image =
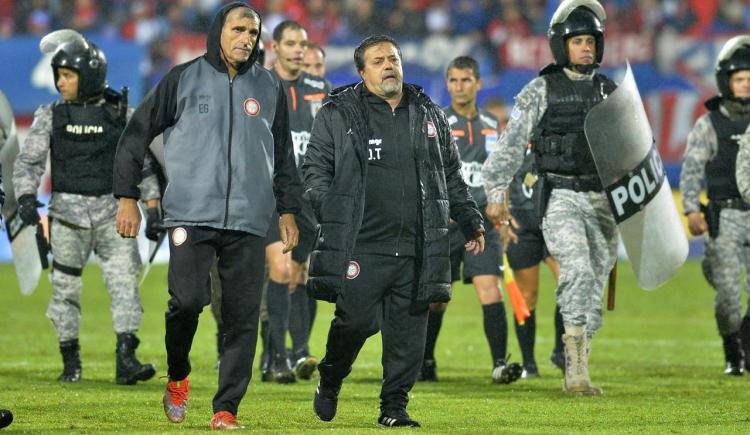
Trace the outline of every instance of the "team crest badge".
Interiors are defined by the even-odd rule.
[[[432,138],[436,137],[437,133],[437,129],[432,121],[427,121],[426,125],[427,129],[427,136],[431,138]]]
[[[350,261],[347,269],[346,278],[352,280],[356,278],[357,278],[360,273],[361,269],[359,264],[355,261]]]
[[[182,245],[187,239],[187,233],[184,227],[178,227],[173,230],[172,237],[172,242],[175,247]]]
[[[243,106],[244,112],[249,116],[256,116],[260,111],[260,104],[256,99],[252,98],[248,98],[244,101]]]

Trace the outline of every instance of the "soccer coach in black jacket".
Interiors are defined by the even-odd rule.
[[[335,90],[315,119],[303,168],[307,194],[320,224],[320,233],[311,257],[308,289],[315,297],[336,303],[335,317],[330,326],[325,356],[319,365],[320,381],[313,402],[315,412],[321,420],[330,421],[335,417],[339,390],[365,340],[382,329],[383,340],[383,372],[379,424],[386,426],[420,426],[405,413],[409,392],[416,380],[424,350],[428,303],[450,300],[450,275],[448,225],[450,217],[458,222],[467,240],[466,250],[479,254],[484,248],[483,219],[460,174],[460,158],[444,113],[419,87],[403,83],[400,47],[391,37],[380,35],[367,38],[354,51],[355,64],[362,79],[360,83]]]
[[[294,216],[300,207],[302,189],[295,166],[284,91],[269,71],[256,64],[261,23],[259,15],[244,3],[233,3],[221,8],[209,29],[206,54],[172,69],[148,95],[137,109],[122,135],[117,149],[114,178],[114,194],[121,199],[117,219],[118,232],[125,237],[135,237],[141,221],[134,200],[145,153],[152,139],[163,131],[165,136],[164,157],[169,184],[163,197],[164,223],[169,229],[170,255],[168,278],[170,298],[166,315],[166,342],[169,379],[163,401],[169,421],[182,422],[187,411],[190,365],[188,357],[200,312],[211,301],[209,270],[216,257],[223,293],[221,310],[226,329],[223,354],[219,371],[219,388],[213,400],[212,428],[230,429],[238,427],[235,417],[250,378],[256,343],[261,288],[264,276],[264,240],[275,204],[278,212],[281,237],[286,252],[296,246],[298,234]]]

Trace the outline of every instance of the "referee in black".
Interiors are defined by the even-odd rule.
[[[407,413],[408,393],[416,381],[424,349],[428,307],[431,302],[448,302],[451,288],[448,228],[450,218],[457,221],[467,241],[466,250],[479,255],[484,249],[483,219],[461,175],[461,163],[445,114],[419,87],[403,83],[400,47],[391,37],[381,35],[365,38],[355,50],[354,60],[362,81],[333,91],[315,120],[303,167],[307,193],[319,223],[319,234],[310,262],[308,289],[316,298],[336,302],[335,316],[329,331],[325,356],[319,364],[320,380],[312,405],[320,420],[329,421],[335,417],[340,388],[366,339],[381,330],[383,340],[383,382],[381,390],[379,424],[385,426],[420,426]]]
[[[451,253],[451,275],[454,282],[461,280],[462,274],[464,284],[472,283],[482,308],[483,328],[489,347],[492,365],[491,377],[494,383],[506,384],[514,382],[521,377],[523,369],[520,364],[506,361],[508,334],[506,315],[500,284],[502,261],[502,249],[499,232],[490,224],[485,235],[486,250],[480,255],[470,255],[462,248],[466,241],[457,224],[451,223],[449,230]],[[477,94],[482,85],[478,62],[470,56],[459,56],[451,61],[446,70],[446,84],[452,102],[444,110],[461,157],[462,175],[480,209],[484,212],[487,202],[481,174],[482,164],[496,145],[500,124],[495,116],[477,106]],[[438,381],[434,351],[447,304],[435,303],[430,305],[424,358],[419,380],[426,381]]]

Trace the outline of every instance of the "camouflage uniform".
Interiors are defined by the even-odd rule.
[[[739,145],[739,149],[736,162],[736,177],[738,189],[743,198],[746,202],[750,202],[750,132],[748,132],[738,141]]]
[[[560,277],[557,290],[557,299],[565,324],[574,326],[585,327],[587,336],[591,338],[602,324],[602,297],[604,284],[616,259],[617,247],[617,236],[616,225],[603,192],[578,192],[566,189],[554,188],[551,193],[542,224],[543,233],[549,252],[560,263]],[[545,79],[538,77],[531,81],[515,98],[515,104],[506,129],[500,137],[498,150],[490,155],[483,165],[483,175],[489,203],[504,203],[506,191],[524,160],[524,155],[533,133],[547,110],[547,89]],[[572,80],[585,80],[591,77],[565,69],[565,74]]]
[[[750,211],[726,208],[720,211],[718,235],[707,237],[703,268],[709,282],[716,289],[715,306],[715,315],[720,334],[724,336],[737,332],[740,328],[742,320],[741,287],[739,280],[741,270],[750,260],[748,249],[750,245]],[[699,196],[702,182],[706,177],[706,165],[716,156],[718,148],[717,134],[709,114],[704,114],[696,123],[688,138],[680,179],[680,187],[685,214],[700,211]],[[722,106],[721,113],[726,113]],[[737,173],[741,172],[738,165]],[[738,188],[740,184],[738,176]]]
[[[136,278],[141,265],[136,239],[124,239],[118,235],[115,224],[118,202],[112,194],[91,196],[53,191],[49,206],[51,248],[54,262],[51,278],[53,290],[47,313],[56,330],[59,342],[78,338],[81,312],[80,302],[81,282],[81,271],[92,251],[97,255],[105,278],[105,284],[110,294],[113,325],[116,334],[135,332],[140,327],[142,312]],[[53,116],[52,105],[44,105],[37,109],[31,129],[20,151],[14,167],[14,182],[16,197],[26,194],[36,194],[42,176],[45,172],[53,126]],[[154,174],[145,178],[140,186],[143,200],[160,198],[158,180]]]

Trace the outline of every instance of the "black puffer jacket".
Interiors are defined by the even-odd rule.
[[[368,162],[367,144],[370,137],[367,109],[360,87],[365,85],[360,83],[333,90],[328,102],[316,116],[303,168],[306,191],[318,219],[320,233],[310,260],[308,291],[315,298],[334,302],[346,285],[345,275],[363,219],[365,190]],[[421,187],[416,252],[419,280],[413,291],[412,300],[414,310],[424,309],[430,302],[447,302],[451,295],[448,227],[449,217],[457,221],[467,239],[474,239],[479,232],[483,232],[483,219],[460,173],[460,160],[446,117],[440,108],[417,86],[404,84],[404,92],[409,94],[409,111],[411,142],[415,153],[418,183]]]

